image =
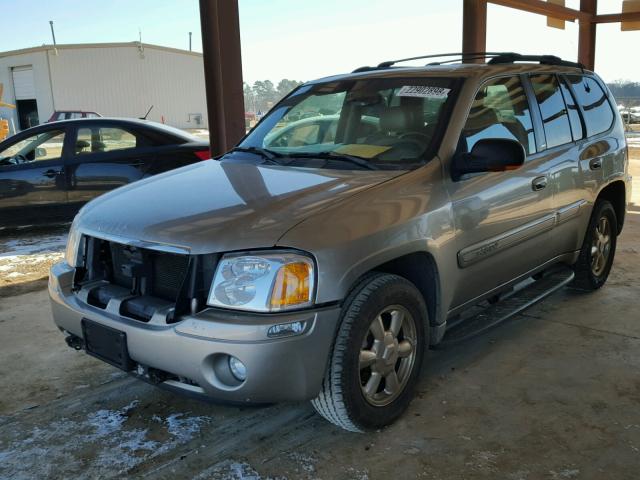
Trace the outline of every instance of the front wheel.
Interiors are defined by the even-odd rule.
[[[578,260],[574,265],[575,277],[572,286],[578,289],[589,291],[599,289],[606,281],[611,269],[615,254],[618,230],[616,213],[611,203],[605,200],[599,200],[594,207]]]
[[[312,402],[316,411],[329,421],[347,430],[358,432],[381,428],[393,422],[404,412],[412,398],[421,367],[425,347],[428,343],[428,313],[422,296],[413,284],[399,276],[379,273],[368,277],[357,286],[346,300],[340,324],[320,394]]]

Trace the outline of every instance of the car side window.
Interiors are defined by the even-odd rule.
[[[530,79],[541,114],[546,140],[546,147],[551,148],[572,142],[572,135],[566,106],[560,88],[557,77],[553,74],[544,74],[542,75],[532,75]]]
[[[93,153],[100,153],[135,148],[139,145],[136,136],[125,130],[113,127],[93,127],[89,128],[79,128],[76,141],[75,152],[78,155]]]
[[[581,118],[577,104],[564,79],[562,79],[560,83],[562,92],[568,112],[572,132],[574,141],[584,138],[584,133]]]
[[[566,77],[571,84],[577,98],[578,103],[582,106],[584,112],[584,116],[587,132],[587,136],[590,137],[606,131],[612,126],[614,119],[614,114],[611,106],[605,93],[597,81],[590,77],[579,75],[570,75]]]
[[[482,139],[495,138],[516,140],[521,143],[528,154],[535,153],[536,147],[533,126],[527,98],[522,84],[518,76],[510,76],[492,80],[482,86],[475,98],[462,133],[463,146],[466,147],[466,151],[471,151],[476,142]]]
[[[0,165],[18,165],[31,163],[39,161],[53,160],[61,157],[64,142],[65,134],[64,130],[53,130],[28,137],[13,144],[0,152]]]

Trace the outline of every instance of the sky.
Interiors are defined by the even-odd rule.
[[[376,64],[384,60],[443,52],[455,52],[461,49],[462,19],[462,0],[239,0],[244,81],[250,83],[267,78],[275,82],[283,78],[306,80],[350,71],[359,66]],[[0,0],[0,52],[52,43],[48,20],[54,20],[57,43],[88,43],[136,41],[141,30],[143,42],[184,49],[188,49],[188,32],[193,32],[193,50],[202,52],[198,0]],[[488,19],[487,51],[516,51],[524,53],[554,54],[574,61],[577,57],[578,24],[566,22],[566,30],[547,28],[545,17],[489,4]],[[598,25],[596,61],[596,71],[607,81],[622,79],[640,81],[640,62],[637,50],[640,45],[640,31],[621,33],[619,24]],[[599,13],[614,13],[621,11],[621,0],[599,0]],[[580,0],[567,0],[567,6],[577,8]]]

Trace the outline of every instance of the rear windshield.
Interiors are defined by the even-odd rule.
[[[395,78],[340,81],[303,86],[276,106],[262,122],[246,138],[239,147],[265,149],[292,160],[287,164],[306,166],[327,166],[313,161],[313,154],[325,158],[329,155],[358,157],[380,168],[409,168],[422,164],[427,158],[427,154],[437,140],[440,125],[444,123],[448,105],[452,101],[453,80],[441,78]]]

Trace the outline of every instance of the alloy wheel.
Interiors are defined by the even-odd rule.
[[[367,402],[375,406],[384,406],[394,401],[404,389],[413,370],[416,353],[416,329],[415,320],[406,308],[399,305],[394,305],[386,308],[375,317],[371,323],[363,341],[359,356],[360,382],[363,395]]]
[[[606,216],[601,216],[596,225],[592,241],[591,252],[591,268],[593,275],[598,277],[602,275],[606,267],[611,251],[612,236],[610,222]]]

